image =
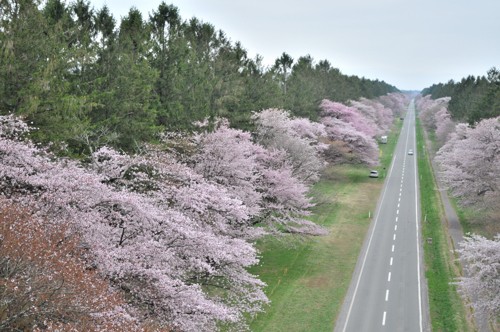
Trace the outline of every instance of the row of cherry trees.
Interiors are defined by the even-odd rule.
[[[443,98],[432,100],[429,95],[416,102],[420,112],[420,117],[427,130],[435,134],[438,149],[435,160],[439,163],[441,176],[454,195],[458,197],[461,204],[466,205],[472,205],[478,208],[498,208],[498,201],[500,201],[500,154],[500,117],[482,120],[473,126],[462,123],[457,124],[452,121],[447,110],[448,98]]]
[[[418,99],[417,104],[423,124],[430,133],[435,133],[438,150],[435,157],[441,177],[452,194],[458,198],[459,204],[483,211],[500,211],[500,117],[484,119],[474,125],[453,122],[447,108],[450,98],[444,97],[434,100],[429,95]],[[459,252],[465,264],[466,275],[459,282],[463,294],[474,300],[473,307],[479,312],[494,319],[500,314],[500,238],[498,234],[492,239],[477,235],[473,235],[460,244],[461,248]]]
[[[293,118],[288,111],[271,108],[254,114],[255,130],[254,134],[230,127],[226,120],[213,121],[191,136],[164,135],[159,145],[144,145],[139,154],[128,155],[107,147],[97,148],[87,160],[80,161],[57,157],[29,139],[30,129],[26,123],[13,116],[0,116],[0,217],[6,220],[0,239],[2,271],[10,271],[8,276],[0,276],[0,292],[10,301],[0,304],[0,310],[10,313],[1,328],[47,329],[54,328],[70,330],[75,326],[89,326],[89,330],[153,330],[170,329],[186,331],[215,330],[222,324],[237,330],[246,328],[247,317],[261,311],[268,300],[263,291],[265,284],[246,269],[259,261],[254,241],[265,234],[294,233],[319,235],[326,233],[323,228],[307,220],[312,204],[308,195],[309,186],[318,180],[325,162],[323,157],[332,146],[344,144],[355,161],[376,164],[376,143],[373,138],[389,125],[391,111],[381,102],[402,108],[407,101],[405,97],[395,94],[377,102],[364,100],[351,106],[322,101],[323,116],[319,124],[303,118]],[[52,294],[50,301],[66,300],[39,312],[48,289]],[[86,296],[86,288],[78,285],[98,285]],[[43,263],[50,252],[55,252],[47,264]],[[22,314],[8,303],[22,307]],[[78,272],[67,278],[70,269]],[[33,278],[40,273],[47,277]],[[30,249],[18,250],[28,244]]]

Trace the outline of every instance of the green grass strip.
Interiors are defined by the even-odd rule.
[[[449,253],[451,248],[448,242],[442,221],[443,212],[439,195],[426,149],[422,128],[417,118],[417,135],[418,167],[420,178],[420,192],[423,223],[422,228],[422,234],[424,241],[424,251],[426,271],[426,275],[428,286],[431,323],[433,331],[467,331],[468,329],[461,301],[454,285],[450,284],[455,276]]]
[[[376,167],[381,177],[377,179],[369,178],[369,167],[348,165],[330,167],[325,172],[320,182],[315,185],[312,192],[316,205],[313,211],[312,220],[329,229],[328,236],[303,238],[302,241],[288,235],[281,239],[267,238],[259,241],[258,246],[261,253],[261,264],[252,268],[251,272],[259,276],[269,286],[264,290],[272,302],[265,312],[257,316],[251,323],[251,330],[255,332],[291,331],[332,331],[350,282],[360,250],[370,224],[369,216],[373,215],[385,176],[385,170],[389,168],[393,153],[403,121],[397,121],[388,139],[387,144],[380,144],[380,166]]]

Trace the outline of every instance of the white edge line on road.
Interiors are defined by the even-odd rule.
[[[417,166],[416,149],[414,145],[415,154],[412,159],[413,159],[414,170],[415,194],[415,215],[416,235],[417,257],[417,278],[418,296],[419,318],[419,332],[423,332],[422,309],[421,289],[420,266],[420,259],[419,236],[419,232],[418,205],[418,198],[419,194],[417,191],[418,188],[417,183],[418,178],[417,171]],[[409,137],[411,120],[411,116],[408,125],[407,138],[405,150],[407,151],[408,141]],[[413,132],[416,141],[416,129],[413,125]],[[414,120],[415,116],[415,107],[413,103]],[[406,152],[403,163],[406,163]]]
[[[384,201],[388,185],[385,183],[384,189],[377,214],[375,218],[373,227],[370,236],[362,263],[358,278],[347,314],[343,330],[345,332],[348,324],[350,315],[360,282],[369,251],[378,219],[383,201]],[[391,175],[395,164],[397,155],[395,154],[393,159],[391,168],[388,174],[388,182]],[[385,311],[384,313],[384,325],[385,323]]]
[[[418,197],[419,195],[417,191],[418,188],[417,183],[418,177],[417,172],[417,168],[416,155],[414,159],[415,191],[415,215],[416,235],[417,257],[417,271],[418,291],[418,295],[419,317],[419,331],[421,332],[423,331],[422,306],[421,291],[420,268],[420,254],[419,233],[419,229],[418,206]],[[415,126],[414,128],[414,134],[415,132]],[[416,154],[416,148],[415,151]],[[415,136],[416,138],[416,133]]]

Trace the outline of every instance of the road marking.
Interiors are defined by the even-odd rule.
[[[378,218],[381,210],[382,202],[384,201],[386,192],[388,187],[386,184],[382,196],[381,203],[377,212],[372,230],[363,259],[361,267],[356,284],[350,304],[348,310],[343,330],[345,332],[347,327],[354,302],[363,272],[371,244],[374,235],[374,231],[376,227],[378,222]],[[397,155],[395,154],[392,161],[392,165],[388,174],[388,178],[390,178],[396,161]],[[386,317],[384,313],[384,318]],[[384,320],[385,325],[385,319]]]
[[[393,240],[396,240],[396,234],[393,234]]]
[[[400,204],[399,202],[397,207],[400,208]]]
[[[397,216],[395,220],[396,220],[397,223],[398,221],[398,217]]]
[[[393,262],[393,257],[391,257],[390,260],[390,266],[392,266]]]
[[[397,231],[397,225],[395,225],[395,231]]]
[[[382,326],[385,326],[386,318],[386,311],[383,312]]]
[[[391,280],[391,272],[389,272],[388,275],[388,282],[392,281]]]
[[[399,197],[398,200],[398,202],[401,202],[401,197]]]
[[[392,252],[394,252],[395,247],[396,246],[392,245]]]
[[[415,196],[415,220],[416,230],[417,262],[417,272],[418,292],[419,314],[419,331],[422,332],[423,330],[422,306],[421,291],[420,264],[420,259],[419,236],[419,229],[418,208],[417,210],[418,202],[418,197],[417,188],[418,190],[417,181],[418,177],[417,176],[417,168],[416,153],[413,159],[414,171]],[[407,150],[410,131],[411,116],[408,122],[408,128],[406,142],[406,152]],[[412,105],[412,113],[415,109],[414,102],[409,105]],[[403,164],[406,162],[407,155],[405,153]],[[414,137],[416,137],[415,132],[415,126],[413,126]],[[409,107],[407,111],[410,111]]]
[[[399,208],[397,211],[397,216],[399,213]]]
[[[389,296],[389,289],[386,290],[385,300],[387,303]]]
[[[419,331],[422,332],[423,330],[422,304],[421,293],[420,265],[419,231],[418,204],[418,194],[417,189],[418,191],[417,178],[418,180],[417,174],[417,170],[418,164],[417,166],[416,158],[413,158],[414,170],[414,175],[415,193],[416,191],[415,198],[415,220],[416,232],[417,266],[417,272],[418,294],[419,316]],[[415,132],[415,126],[412,131]]]

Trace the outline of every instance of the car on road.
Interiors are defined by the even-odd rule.
[[[378,178],[379,176],[378,171],[374,170],[371,170],[369,176],[371,178]]]
[[[408,151],[408,155],[413,155],[414,153],[412,149],[409,149]]]

